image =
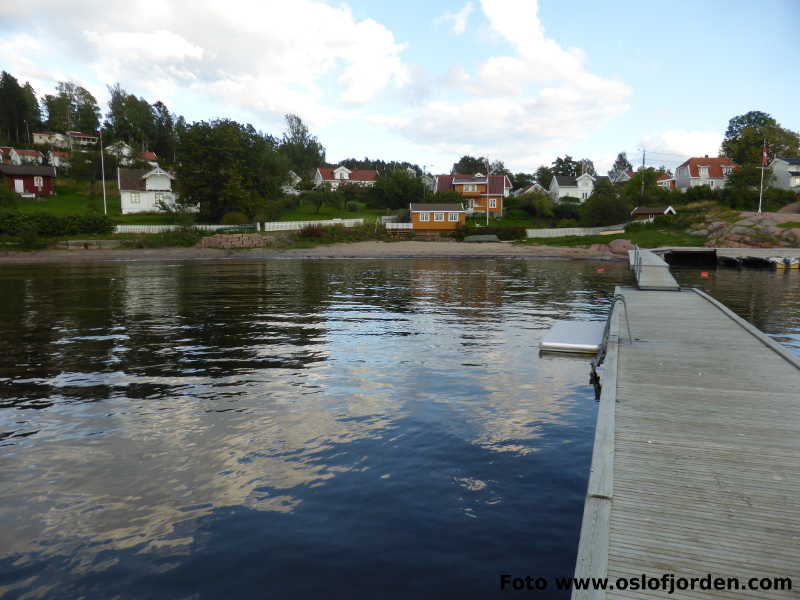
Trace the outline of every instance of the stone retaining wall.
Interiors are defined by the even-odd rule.
[[[217,234],[203,237],[196,247],[207,248],[231,249],[242,248],[257,248],[271,245],[272,239],[268,236],[257,234]]]

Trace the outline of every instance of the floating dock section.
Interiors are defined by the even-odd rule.
[[[662,257],[649,250],[642,250],[637,247],[629,252],[629,260],[631,268],[634,272],[638,288],[641,290],[652,290],[675,291],[680,289],[678,283],[670,273],[669,266]]]
[[[618,288],[625,301],[612,309],[605,360],[600,371],[602,387],[591,469],[575,573],[576,577],[624,578],[653,576],[737,578],[744,586],[750,578],[793,578],[793,590],[686,591],[574,590],[572,600],[595,599],[799,598],[800,589],[800,359],[715,300],[698,290],[652,291]],[[633,339],[629,340],[622,313],[627,310]]]

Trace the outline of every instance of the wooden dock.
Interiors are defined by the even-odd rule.
[[[794,590],[730,591],[573,591],[572,599],[800,598],[800,359],[722,305],[698,290],[644,291],[618,287],[628,309],[633,341],[628,341],[620,301],[612,311],[606,359],[601,369],[602,389],[592,463],[575,574],[580,577],[640,577],[643,573],[656,578],[671,572],[677,577],[736,577],[744,583],[751,577],[792,577]]]
[[[644,290],[676,291],[680,289],[678,283],[670,273],[669,266],[662,257],[649,250],[643,250],[638,248],[629,251],[629,262],[637,282],[639,289]]]

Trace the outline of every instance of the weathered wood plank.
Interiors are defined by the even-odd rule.
[[[610,346],[607,360],[615,361],[613,420],[598,417],[595,445],[598,460],[614,460],[596,473],[609,496],[588,496],[583,525],[602,526],[581,536],[582,570],[576,568],[576,576],[659,576],[668,571],[680,576],[702,576],[709,572],[740,576],[800,576],[800,536],[800,360],[719,303],[697,291],[657,292],[623,289],[635,342]],[[800,590],[768,591],[646,593],[647,598],[799,598]],[[573,598],[638,598],[644,595],[618,590],[603,592],[573,592]],[[597,442],[613,438],[611,449]],[[610,381],[607,372],[603,375],[603,392]],[[614,310],[617,328],[621,310]]]

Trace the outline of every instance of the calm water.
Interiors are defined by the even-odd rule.
[[[625,265],[562,261],[429,260],[134,263],[0,267],[0,594],[12,598],[196,598],[241,597],[300,598],[485,598],[498,596],[499,573],[553,577],[572,573],[590,459],[596,407],[586,359],[538,357],[538,341],[555,319],[604,320],[613,285],[631,282]],[[704,288],[800,354],[800,273],[720,270],[701,281],[698,269],[675,269],[680,282]],[[565,596],[539,592],[538,598]]]

